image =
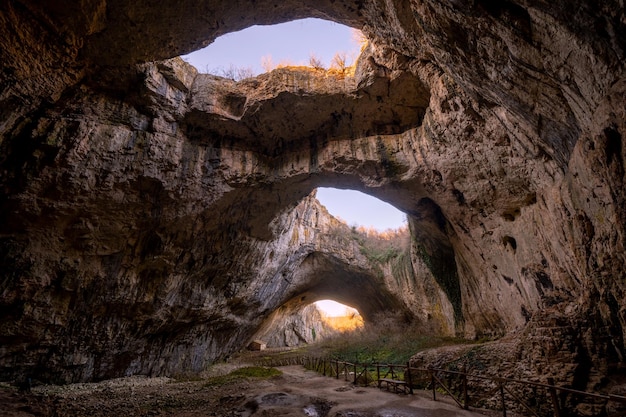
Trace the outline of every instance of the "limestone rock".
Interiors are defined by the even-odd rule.
[[[461,346],[445,347],[422,352],[410,359],[411,366],[418,368],[432,368],[466,372],[471,375],[487,377],[491,379],[468,378],[468,391],[474,406],[501,409],[501,399],[494,378],[505,378],[521,381],[549,384],[569,389],[598,392],[605,394],[621,395],[626,385],[623,376],[604,367],[596,367],[591,364],[603,363],[608,354],[599,346],[607,346],[605,336],[600,334],[593,335],[587,324],[581,324],[557,309],[549,308],[542,312],[541,316],[534,317],[522,332],[509,335],[497,341]],[[561,412],[567,415],[586,416],[598,415],[607,406],[615,411],[623,410],[623,405],[616,401],[611,403],[588,396],[569,395],[565,392],[558,391],[559,405]],[[520,383],[508,383],[507,388],[534,406],[535,411],[545,414],[553,413],[552,399],[549,391]],[[509,401],[506,408],[523,413],[527,411],[517,401]],[[454,390],[460,390],[460,380],[455,378],[452,384]]]
[[[319,342],[338,333],[335,330],[324,322],[320,312],[314,304],[311,304],[291,314],[286,314],[279,309],[275,315],[266,321],[262,329],[253,338],[266,341],[269,348],[294,347]]]
[[[622,1],[497,2],[482,0],[258,2],[232,1],[135,2],[84,0],[70,10],[52,3],[11,0],[0,4],[0,339],[0,374],[3,380],[31,375],[47,380],[78,381],[140,373],[157,375],[198,369],[242,347],[278,307],[300,307],[322,296],[357,306],[367,320],[383,308],[397,310],[444,333],[476,338],[517,334],[521,344],[537,336],[526,328],[549,319],[555,309],[587,345],[595,331],[585,388],[597,389],[624,366],[626,326],[624,271],[626,208],[623,137],[626,133],[625,15]],[[321,17],[362,28],[370,41],[351,80],[305,70],[281,70],[239,83],[200,74],[175,56],[205,45],[224,33],[258,23],[273,23],[306,16]],[[413,238],[408,253],[383,265],[373,264],[309,196],[318,185],[358,189],[392,203],[407,214]],[[559,360],[577,370],[582,356],[559,352]]]

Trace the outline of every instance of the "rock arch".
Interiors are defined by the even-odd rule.
[[[429,267],[416,242],[406,269],[395,283],[410,311],[468,337],[498,335],[556,320],[590,336],[593,328],[607,329],[605,339],[581,338],[578,343],[590,353],[594,368],[608,370],[623,362],[626,319],[623,313],[624,215],[623,147],[619,145],[625,133],[623,7],[616,0],[598,7],[581,0],[575,17],[569,1],[528,5],[510,1],[498,8],[485,1],[362,2],[338,1],[308,3],[230,2],[227,9],[222,2],[88,2],[71,11],[13,0],[0,4],[0,86],[1,137],[0,264],[2,268],[1,316],[6,342],[0,361],[3,379],[35,374],[47,380],[84,380],[136,373],[160,374],[199,369],[237,347],[253,329],[256,319],[281,304],[291,287],[281,274],[291,260],[320,252],[314,242],[315,226],[305,225],[307,205],[297,205],[317,185],[351,186],[371,193],[410,214],[414,236],[440,236],[423,253],[443,248],[446,254]],[[255,23],[271,23],[304,16],[325,17],[364,29],[373,43],[362,58],[354,82],[292,72],[271,74],[248,85],[200,77],[178,60],[146,62],[193,50],[219,34]],[[313,93],[325,109],[317,125],[310,127],[307,110],[287,119],[268,110],[273,102],[286,111],[304,92]],[[296,134],[271,133],[266,126],[275,121]],[[456,278],[452,281],[444,267],[454,258]],[[274,94],[258,94],[257,86],[274,87]],[[593,341],[609,349],[586,349]],[[502,250],[504,237],[516,250]]]
[[[308,254],[304,260],[299,264],[292,279],[300,281],[303,285],[294,289],[295,294],[283,303],[290,311],[320,300],[329,298],[357,309],[362,315],[366,321],[371,321],[377,316],[396,312],[401,314],[405,306],[398,294],[394,294],[386,285],[382,273],[378,276],[369,268],[360,269],[355,265],[349,265],[342,259],[327,253],[314,252]],[[406,315],[410,315],[410,311],[405,311]]]

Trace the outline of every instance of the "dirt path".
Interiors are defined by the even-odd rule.
[[[272,385],[265,387],[256,387],[248,392],[248,398],[252,398],[252,405],[258,407],[253,415],[272,416],[300,416],[321,417],[327,415],[341,417],[426,417],[435,416],[440,417],[471,416],[486,415],[462,410],[447,401],[434,401],[427,399],[428,393],[424,392],[411,395],[396,394],[372,387],[356,387],[345,381],[322,376],[299,366],[279,367],[284,375],[279,379],[268,381]]]
[[[241,380],[218,386],[207,384],[207,379],[179,382],[165,378],[144,378],[140,377],[124,378],[92,384],[76,384],[58,387],[52,386],[36,387],[31,394],[21,394],[6,387],[0,387],[0,415],[8,417],[137,417],[160,416],[195,417],[203,416],[226,417],[271,417],[276,416],[293,417],[444,417],[489,415],[494,417],[500,413],[471,412],[462,410],[449,401],[430,401],[428,392],[419,392],[413,395],[394,394],[374,387],[356,387],[344,381],[322,376],[299,366],[278,367],[283,375],[263,380]],[[224,374],[232,368],[217,368],[212,371]]]

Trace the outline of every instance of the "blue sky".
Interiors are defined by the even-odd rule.
[[[317,195],[318,200],[327,208],[330,213],[343,219],[351,226],[354,224],[366,226],[372,226],[379,230],[391,229],[395,229],[399,227],[404,223],[406,218],[405,214],[389,204],[361,192],[352,190],[343,190],[331,188],[318,188]]]
[[[182,57],[194,66],[201,72],[215,72],[221,68],[225,69],[232,65],[239,68],[251,68],[256,75],[264,72],[262,65],[263,57],[270,56],[275,65],[285,60],[294,65],[307,65],[311,54],[315,54],[328,67],[336,52],[346,52],[356,58],[360,47],[353,34],[353,29],[346,26],[325,20],[308,18],[276,25],[264,26],[253,26],[244,30],[227,34],[219,38],[206,48]]]
[[[329,67],[333,56],[338,52],[346,52],[350,62],[356,59],[360,46],[352,29],[343,25],[319,19],[304,19],[271,26],[255,26],[222,36],[206,48],[184,56],[185,60],[193,65],[201,72],[219,73],[220,69],[225,70],[232,66],[239,68],[251,68],[256,75],[264,72],[262,65],[263,57],[270,57],[274,65],[285,62],[295,65],[307,65],[311,54],[319,58],[325,66]],[[405,220],[405,215],[390,205],[367,195],[356,191],[319,188],[317,194],[318,200],[327,207],[330,213],[343,219],[350,225],[372,226],[380,230],[400,228]]]

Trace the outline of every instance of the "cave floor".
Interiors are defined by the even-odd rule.
[[[161,416],[193,417],[204,416],[231,417],[267,416],[350,417],[411,417],[499,416],[499,412],[478,410],[469,411],[461,410],[448,397],[436,402],[431,400],[429,392],[417,392],[413,395],[395,394],[373,387],[356,387],[344,381],[322,376],[299,366],[279,367],[283,374],[269,379],[259,380],[242,380],[219,386],[207,385],[206,379],[182,381],[160,378],[131,377],[95,383],[36,387],[27,395],[6,387],[0,388],[0,415],[10,417],[55,417],[112,416],[118,417]]]

